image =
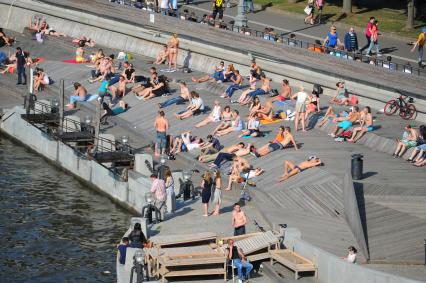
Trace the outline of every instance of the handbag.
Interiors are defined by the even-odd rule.
[[[312,7],[311,7],[308,5],[307,5],[304,10],[304,12],[308,15],[310,15],[312,11]]]

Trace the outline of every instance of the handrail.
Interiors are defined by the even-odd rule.
[[[218,21],[210,19],[204,23],[210,26],[219,26],[223,29],[259,38],[263,38],[265,40],[279,43],[297,48],[307,49],[313,52],[316,52],[348,60],[352,60],[373,65],[393,71],[413,75],[422,76],[426,77],[426,69],[414,67],[408,62],[406,64],[396,63],[386,59],[381,59],[375,56],[368,56],[358,52],[353,52],[326,47],[318,44],[297,39],[293,39],[283,34],[279,35],[256,30],[251,28],[241,27],[231,24],[226,24],[222,21]],[[158,7],[157,7],[133,0],[113,0],[115,1],[107,0],[110,2],[114,2],[118,4],[158,13]],[[160,13],[160,16],[167,16]],[[139,6],[135,6],[137,2]],[[172,14],[168,16],[174,17]],[[156,30],[160,30],[157,27]]]

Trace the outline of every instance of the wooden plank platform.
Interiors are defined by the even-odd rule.
[[[315,277],[317,269],[313,263],[307,259],[291,251],[286,249],[287,250],[274,250],[270,251],[271,261],[271,265],[276,261],[294,271],[295,271],[295,279],[297,280],[299,277],[298,272],[306,272],[308,271],[315,272]]]

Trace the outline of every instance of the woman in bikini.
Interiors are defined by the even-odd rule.
[[[168,44],[169,52],[169,70],[174,72],[175,71],[177,70],[177,58],[179,45],[179,41],[178,37],[176,33],[175,32],[169,40],[167,46]],[[172,69],[172,64],[174,67],[174,69]]]
[[[279,183],[307,169],[314,167],[323,165],[321,160],[318,157],[314,156],[309,156],[307,160],[302,162],[297,165],[289,161],[284,161],[284,174],[278,179]]]
[[[85,46],[85,43],[79,43],[79,45],[76,50],[75,55],[76,53],[76,59],[75,59],[77,63],[81,63],[88,62],[88,60],[84,58],[84,54],[85,52],[83,47]]]
[[[239,112],[238,110],[234,110],[234,114],[233,115],[234,119],[231,126],[225,129],[217,131],[216,134],[219,137],[235,131],[237,132],[242,130],[243,126],[243,122],[240,116],[239,117]]]
[[[232,126],[233,114],[229,106],[225,106],[224,111],[223,110],[221,114],[221,118],[222,124],[221,122],[211,134],[213,137],[218,131],[226,129]]]
[[[208,117],[203,120],[194,126],[197,128],[199,128],[211,123],[219,122],[221,118],[221,107],[219,101],[216,100],[214,103],[214,106],[211,112],[208,116]]]

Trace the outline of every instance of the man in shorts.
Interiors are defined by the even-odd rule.
[[[417,130],[412,128],[409,124],[405,126],[405,131],[401,140],[397,139],[397,146],[395,151],[393,155],[394,158],[398,158],[402,157],[405,152],[409,149],[416,146],[419,138],[419,134]]]
[[[266,155],[272,152],[283,149],[283,148],[287,147],[291,144],[293,145],[296,150],[298,150],[298,147],[292,134],[291,135],[291,131],[290,127],[280,127],[280,132],[284,131],[282,135],[283,137],[281,140],[277,134],[277,138],[273,141],[270,142],[258,149],[256,153],[255,152],[256,157],[261,157]]]
[[[360,115],[358,106],[353,106],[351,111],[348,116],[344,117],[339,117],[333,120],[333,121],[338,123],[337,124],[329,135],[334,138],[337,137],[338,134],[341,128],[344,131],[348,130],[353,124],[354,123],[360,119]]]
[[[160,154],[164,154],[167,144],[167,131],[169,128],[169,123],[167,119],[166,120],[164,111],[159,111],[157,116],[155,120],[154,127],[156,131],[156,141],[155,152],[155,156],[159,156]]]

